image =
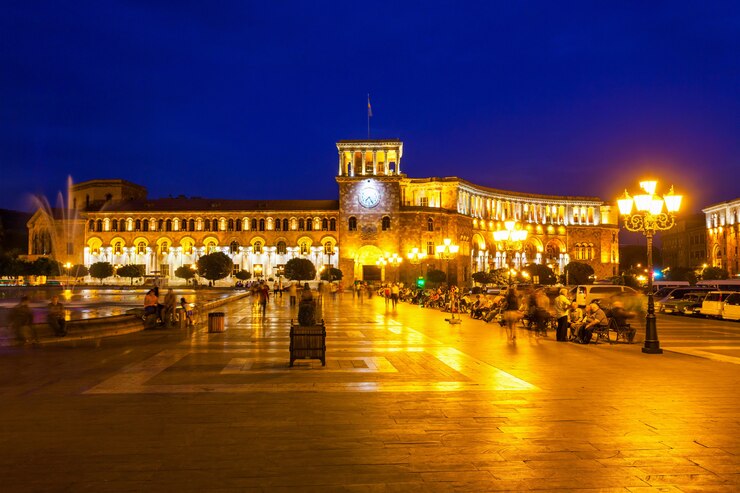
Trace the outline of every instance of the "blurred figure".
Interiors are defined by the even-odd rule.
[[[554,301],[555,315],[557,322],[556,341],[568,341],[567,333],[568,313],[571,303],[567,296],[568,291],[565,287],[559,290],[559,294]]]
[[[8,321],[11,328],[15,331],[17,339],[22,346],[28,343],[38,344],[39,340],[35,329],[33,326],[33,316],[29,304],[29,300],[28,296],[22,296],[18,304],[10,310]]]
[[[48,306],[47,320],[56,337],[63,337],[67,335],[65,316],[64,307],[59,301],[59,297],[55,295],[51,298],[51,302]]]

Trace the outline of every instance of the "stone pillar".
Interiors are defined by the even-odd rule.
[[[339,164],[338,175],[341,176],[343,175],[343,151],[341,150],[339,150]]]
[[[377,175],[377,151],[372,151],[373,167],[373,175]]]

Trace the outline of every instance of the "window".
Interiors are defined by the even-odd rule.
[[[289,224],[288,219],[284,219],[282,220],[283,226],[283,231],[288,231],[289,229]]]
[[[123,218],[119,222],[119,228],[121,232],[127,231],[126,222]]]
[[[230,244],[230,253],[233,254],[237,254],[239,251],[239,243],[235,241],[232,241]]]
[[[227,231],[234,231],[234,220],[232,219],[228,219],[227,226]]]
[[[336,220],[335,218],[331,218],[329,222],[330,223],[329,227],[330,231],[336,231]]]
[[[276,250],[277,254],[283,255],[287,253],[287,246],[285,242],[281,241],[277,243]]]
[[[188,227],[189,231],[195,231],[195,221],[192,219],[191,218],[188,222]]]
[[[95,232],[95,222],[94,220],[90,220],[89,223],[89,231]]]
[[[165,241],[166,242],[162,242],[160,246],[160,254],[166,255],[169,251],[169,243]]]
[[[161,231],[164,229],[164,220],[160,219],[158,221],[158,230]]]
[[[391,229],[391,222],[390,217],[386,216],[384,216],[381,221],[381,230],[383,231],[387,231]]]
[[[251,229],[253,230],[257,230],[257,221],[256,219],[252,219],[251,222]]]
[[[114,219],[111,223],[111,231],[117,232],[118,230],[118,222],[115,220]]]
[[[114,244],[114,254],[117,255],[121,255],[122,253],[122,243],[119,241]]]
[[[331,242],[327,241],[324,245],[324,253],[327,255],[331,255],[334,253],[333,246]]]
[[[321,227],[322,231],[327,231],[328,229],[328,220],[325,218],[324,217],[321,221]]]
[[[302,218],[298,220],[298,230],[300,231],[304,231],[305,229],[305,220]]]
[[[357,231],[357,219],[354,217],[350,217],[348,221],[348,227],[349,231]]]
[[[96,223],[96,229],[98,232],[103,231],[103,224],[102,220],[98,219]]]
[[[187,242],[183,243],[183,249],[184,253],[189,255],[193,253],[194,245],[192,242]]]
[[[312,231],[313,229],[313,220],[309,218],[309,219],[306,220],[306,230],[308,231]]]
[[[142,241],[137,244],[137,254],[140,255],[144,255],[146,252],[146,243]]]
[[[236,231],[241,231],[242,229],[242,221],[240,220],[236,220],[235,223],[235,227]]]
[[[261,254],[263,253],[262,244],[260,241],[256,241],[253,245],[253,249],[255,254]]]
[[[275,230],[277,231],[281,231],[281,221],[279,218],[275,220]]]
[[[259,231],[265,231],[265,221],[264,219],[260,219],[259,222]]]
[[[134,228],[136,232],[141,231],[141,220],[139,219],[138,218],[135,222],[135,226]]]
[[[426,251],[427,255],[431,256],[435,255],[435,245],[433,241],[428,241]]]
[[[206,253],[209,254],[214,253],[216,249],[217,246],[215,242],[211,241],[206,244]]]
[[[144,219],[142,224],[143,228],[143,231],[148,232],[149,230],[149,220]]]
[[[419,198],[419,205],[422,207],[428,207],[428,198],[425,196]]]
[[[212,222],[212,231],[219,231],[218,219],[213,219]]]
[[[172,221],[169,219],[167,219],[165,225],[165,231],[170,232],[172,231]]]
[[[206,219],[204,222],[204,230],[207,231],[211,231],[211,224],[210,220]]]
[[[300,248],[300,254],[303,255],[308,255],[309,253],[309,247],[307,242],[301,242],[299,246]]]
[[[427,221],[427,231],[434,231],[434,221],[432,218],[428,218]]]
[[[188,231],[188,221],[184,218],[183,217],[180,221],[180,230],[183,231]]]

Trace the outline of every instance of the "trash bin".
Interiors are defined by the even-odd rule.
[[[217,333],[224,332],[225,328],[225,314],[222,312],[212,312],[208,314],[208,331],[211,333]]]

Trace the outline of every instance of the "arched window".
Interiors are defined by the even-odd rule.
[[[390,217],[386,216],[383,216],[381,222],[381,230],[383,231],[387,231],[391,229],[391,221]]]
[[[264,219],[260,219],[259,222],[259,231],[265,231],[265,221]]]
[[[187,219],[183,218],[180,221],[180,230],[183,231],[188,231],[188,224]]]
[[[330,231],[336,231],[336,220],[335,218],[331,218],[329,222],[330,223],[329,228]]]
[[[137,254],[140,255],[144,255],[146,252],[146,243],[142,241],[140,241],[137,245]]]
[[[228,219],[227,226],[227,231],[234,231],[234,223],[233,219]]]
[[[313,219],[310,218],[306,220],[306,230],[308,231],[312,231],[313,229]]]
[[[287,246],[285,242],[283,241],[279,241],[276,246],[276,253],[282,255],[287,253]]]
[[[427,221],[427,231],[434,231],[434,221],[432,218],[428,218]]]
[[[262,244],[260,241],[256,241],[253,245],[253,250],[255,254],[262,254],[263,250],[262,248]]]
[[[212,222],[212,231],[219,231],[218,219],[213,219]]]
[[[204,222],[204,230],[207,231],[211,231],[211,221],[207,219]]]
[[[242,221],[238,219],[235,222],[235,227],[236,231],[242,231]]]
[[[188,222],[188,230],[191,231],[195,231],[195,223],[194,219],[190,219]]]
[[[158,222],[158,228],[157,226],[158,231],[162,231],[164,228],[164,221],[163,219],[159,219]]]
[[[94,220],[90,220],[89,223],[89,231],[95,232],[95,222]]]
[[[327,218],[322,218],[321,223],[321,227],[322,231],[327,231],[328,229],[328,222]]]
[[[167,218],[165,225],[165,231],[169,232],[172,231],[172,220],[168,219]]]
[[[140,219],[136,219],[135,221],[135,225],[134,228],[136,232],[141,231],[141,221]]]
[[[193,253],[194,246],[193,242],[187,241],[183,243],[183,251],[184,253],[189,255]]]
[[[119,241],[114,244],[114,254],[117,255],[121,255],[122,253],[122,243]]]
[[[281,221],[278,217],[278,219],[275,219],[275,230],[277,231],[281,231]]]
[[[112,220],[111,225],[111,231],[117,232],[118,230],[118,224],[117,220]]]
[[[305,220],[302,218],[301,217],[298,221],[298,230],[300,231],[304,231],[305,229]]]
[[[326,255],[330,255],[334,253],[332,242],[328,241],[324,243],[324,252]]]
[[[357,219],[354,217],[350,217],[348,221],[348,227],[349,231],[356,231],[357,229]]]
[[[231,255],[232,254],[237,254],[239,251],[239,243],[235,241],[232,241],[229,246]]]
[[[119,222],[119,230],[123,232],[127,231],[126,222],[123,218]]]
[[[99,231],[99,232],[103,230],[103,224],[102,220],[98,219],[96,223],[96,230]]]
[[[288,231],[289,229],[289,223],[288,219],[284,219],[282,220],[283,226],[283,231]]]
[[[169,243],[165,241],[160,244],[160,254],[165,255],[168,253],[169,253]]]
[[[216,243],[212,241],[211,241],[206,244],[206,253],[209,254],[214,253],[216,249]]]
[[[142,225],[143,231],[148,232],[149,230],[149,220],[145,219],[144,221],[143,219]]]
[[[299,246],[300,248],[300,254],[303,255],[308,255],[310,250],[309,251],[309,246],[307,242],[303,241],[305,242],[301,242]]]
[[[257,221],[256,219],[252,219],[251,222],[251,229],[253,230],[257,230]]]

